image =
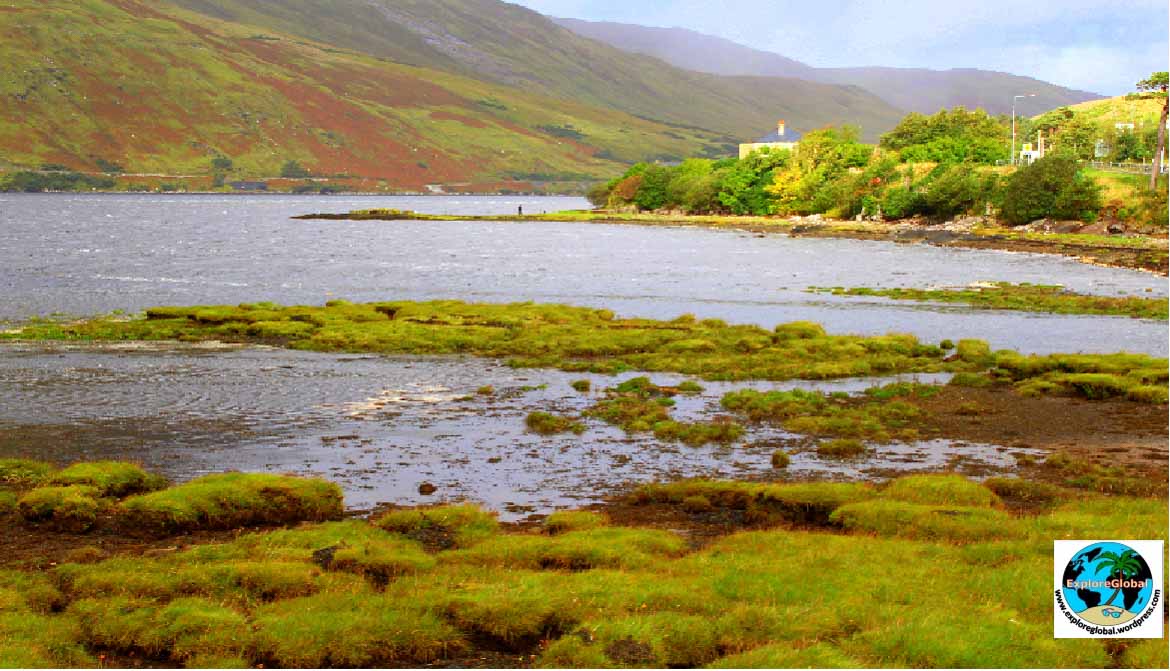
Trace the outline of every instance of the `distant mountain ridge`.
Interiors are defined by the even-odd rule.
[[[1010,114],[1013,95],[1035,93],[1035,97],[1019,104],[1029,115],[1055,108],[1103,98],[1099,94],[1071,89],[1028,77],[976,69],[931,70],[927,69],[882,67],[816,68],[782,55],[745,46],[729,40],[681,28],[661,28],[619,23],[556,18],[557,23],[579,34],[631,52],[652,56],[682,68],[727,76],[768,76],[791,77],[818,82],[854,86],[867,90],[890,104],[903,110],[931,114],[941,109],[960,105],[970,108],[981,108],[993,114]]]

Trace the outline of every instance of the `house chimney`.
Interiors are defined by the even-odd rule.
[[[785,127],[786,125],[784,120],[779,120],[777,126],[777,130],[779,138],[783,138],[785,134]]]

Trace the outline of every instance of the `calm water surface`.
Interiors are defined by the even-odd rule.
[[[986,281],[1054,283],[1093,294],[1166,296],[1166,280],[1145,273],[1093,267],[1057,257],[855,241],[801,239],[699,229],[544,223],[302,222],[288,218],[300,213],[382,207],[449,213],[540,212],[587,206],[580,199],[484,197],[90,196],[0,196],[0,322],[56,312],[84,315],[162,305],[261,301],[319,304],[334,297],[361,300],[456,298],[477,301],[554,301],[615,309],[619,314],[666,318],[686,313],[769,326],[791,320],[817,320],[836,333],[912,332],[927,341],[976,337],[1025,352],[1125,350],[1167,355],[1166,323],[1119,318],[1039,315],[808,294],[806,286],[924,287]],[[512,369],[480,359],[354,356],[250,348],[38,345],[0,345],[0,456],[35,456],[62,461],[104,458],[137,459],[180,480],[229,468],[321,474],[343,483],[350,506],[466,498],[485,502],[511,518],[592,501],[631,482],[696,475],[738,477],[767,474],[772,450],[795,446],[798,438],[775,429],[754,428],[738,446],[695,449],[661,443],[591,422],[584,436],[543,438],[524,432],[523,417],[533,409],[575,413],[593,401],[568,387],[580,375]],[[892,470],[955,468],[976,475],[1010,468],[1023,449],[935,441],[882,447],[866,460],[841,463],[798,450],[787,476],[878,477]],[[681,400],[675,414],[684,419],[711,415],[728,385],[709,384],[701,397]],[[858,391],[874,380],[851,380],[825,384],[755,385],[764,388],[800,386]],[[423,480],[441,487],[431,500],[416,493]],[[499,394],[478,398],[473,390],[492,383]],[[617,378],[593,377],[595,389],[613,385]]]

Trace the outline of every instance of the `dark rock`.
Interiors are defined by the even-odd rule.
[[[1126,233],[1126,227],[1119,222],[1115,222],[1109,224],[1107,228],[1107,232],[1114,235]]]
[[[428,496],[434,494],[438,489],[438,487],[428,482],[424,482],[419,485],[418,490],[420,495]]]

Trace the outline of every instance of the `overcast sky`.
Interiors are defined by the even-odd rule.
[[[876,65],[937,68],[974,67],[1031,76],[1065,86],[1110,95],[1124,94],[1152,71],[1168,69],[1168,4],[1166,0],[972,0],[957,3],[950,0],[769,0],[512,0],[543,13],[554,16],[693,29],[787,56],[818,67]]]

